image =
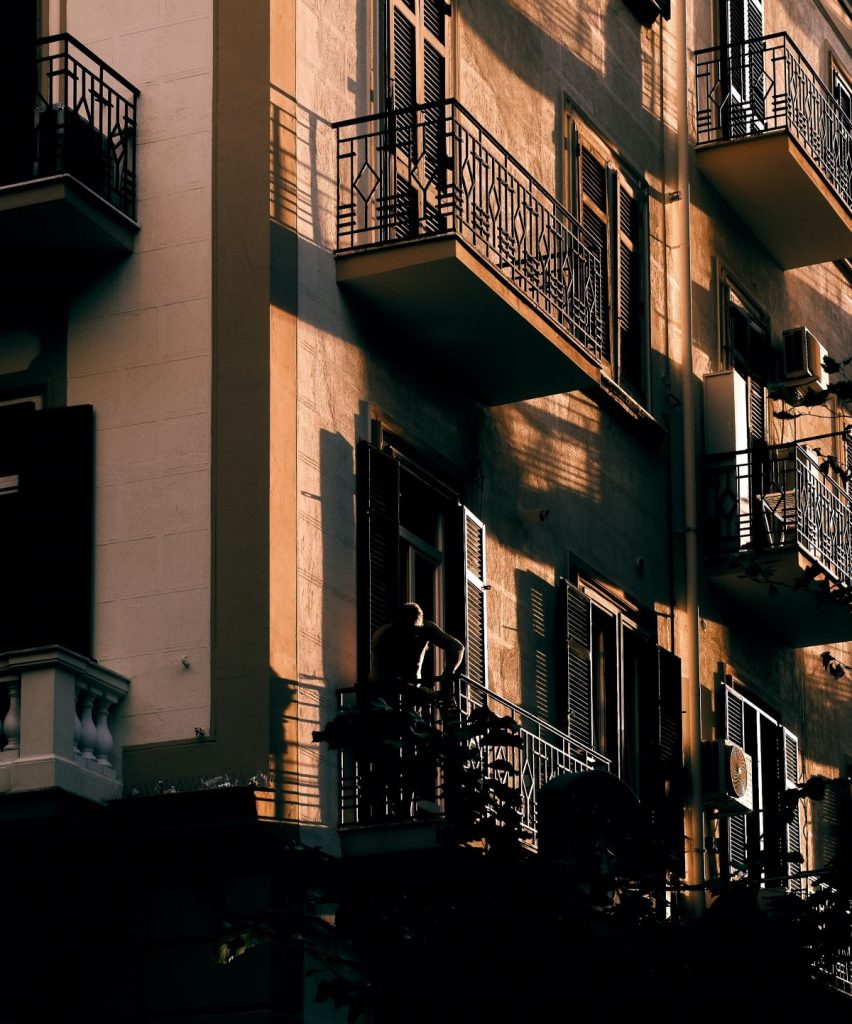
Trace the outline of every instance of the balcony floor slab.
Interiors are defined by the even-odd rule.
[[[399,331],[400,343],[414,346],[408,357],[412,363],[427,360],[438,369],[444,369],[484,404],[497,405],[599,385],[600,369],[591,357],[572,342],[459,238],[442,236],[391,245],[337,256],[337,281],[379,310]]]

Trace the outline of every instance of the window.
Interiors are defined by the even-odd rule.
[[[799,782],[798,741],[794,734],[780,724],[777,717],[762,709],[738,692],[730,681],[722,685],[721,696],[725,738],[743,748],[752,760],[752,786],[753,812],[729,815],[724,827],[723,862],[726,872],[748,871],[751,879],[774,885],[787,880],[800,869],[796,861],[801,849],[799,807],[799,800],[791,801],[789,814],[785,813],[785,794]],[[801,881],[792,878],[790,887],[798,891]]]
[[[618,600],[596,584],[582,580],[576,586],[563,578],[559,583],[564,645],[560,723],[570,738],[611,761],[611,768],[638,796],[656,824],[664,828],[681,854],[683,832],[681,779],[682,759],[681,675],[679,658],[657,646],[645,620],[652,618]]]
[[[647,401],[648,349],[649,332],[647,308],[647,192],[644,180],[616,161],[609,149],[573,114],[569,114],[567,130],[571,206],[590,241],[600,246],[606,286],[601,295],[601,315],[604,327],[603,357],[606,370],[615,381],[640,401]]]
[[[773,375],[771,342],[768,322],[764,314],[726,279],[722,286],[721,309],[721,343],[723,368],[736,370],[747,382],[747,410],[748,438],[747,448],[767,442],[766,385]]]
[[[462,672],[481,685],[487,685],[487,653],[485,527],[478,518],[460,504],[457,494],[421,463],[390,443],[380,449],[362,440],[357,451],[357,492],[359,611],[359,677],[365,679],[369,671],[370,643],[375,630],[395,617],[400,602],[415,601],[423,607],[424,615],[466,644]],[[423,677],[438,674],[443,666],[427,659],[441,654],[429,652],[423,667]]]
[[[23,400],[0,403],[0,535],[14,540],[4,546],[3,561],[7,590],[15,599],[5,603],[0,622],[0,651],[60,644],[79,654],[91,657],[94,481],[93,472],[94,432],[93,409],[89,406],[37,409],[35,400]]]

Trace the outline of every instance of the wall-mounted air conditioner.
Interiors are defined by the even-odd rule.
[[[825,390],[828,384],[828,375],[823,366],[823,359],[826,354],[826,350],[806,327],[798,327],[783,331],[784,375],[786,383],[795,386],[814,386]]]
[[[704,791],[704,804],[723,813],[742,813],[753,811],[752,759],[741,747],[728,740],[705,741],[702,745]]]

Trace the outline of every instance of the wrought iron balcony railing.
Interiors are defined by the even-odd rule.
[[[451,234],[462,240],[563,333],[599,362],[602,354],[605,293],[599,244],[458,102],[448,100],[338,123],[337,127],[337,252],[345,253]]]
[[[789,132],[847,208],[852,210],[852,124],[829,90],[786,34],[780,33],[729,45],[696,51],[697,142],[699,146],[722,141],[731,141],[781,131]]]
[[[494,778],[520,793],[521,826],[525,842],[532,848],[537,848],[538,830],[538,791],[550,780],[564,774],[592,770],[610,771],[611,763],[607,758],[574,740],[542,719],[466,677],[460,677],[454,682],[458,713],[465,719],[477,708],[484,707],[502,717],[508,716],[517,726],[520,746],[480,746],[476,752],[484,778]],[[370,798],[370,765],[361,760],[351,750],[343,749],[340,759],[340,825],[345,826],[363,826],[411,820],[418,797],[426,797],[437,805],[442,814],[445,809],[445,796],[439,771],[426,780],[421,773],[418,781],[423,792],[414,792],[405,798],[405,809],[395,800],[377,802]],[[356,700],[355,688],[339,690],[339,708],[354,708]],[[435,711],[432,725],[443,730],[442,712]]]
[[[842,586],[852,585],[852,502],[844,489],[824,472],[816,455],[800,444],[788,444],[715,456],[707,460],[706,475],[708,502],[707,539],[710,554],[735,553],[746,548],[758,551],[777,551],[797,547]]]
[[[0,162],[0,185],[9,185],[64,174],[72,176],[130,218],[136,219],[136,135],[138,89],[98,58],[93,52],[69,35],[63,34],[43,38],[37,42],[33,66],[32,119],[25,118],[26,129],[20,138],[16,127],[6,138],[7,157]]]

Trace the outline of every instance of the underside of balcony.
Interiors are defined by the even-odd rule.
[[[824,589],[816,582],[805,587],[806,574],[814,568],[812,561],[797,550],[791,549],[756,555],[744,553],[736,557],[724,556],[707,562],[708,574],[715,588],[737,608],[738,621],[743,621],[742,612],[750,614],[763,625],[769,637],[789,647],[798,648],[848,641],[852,636],[852,609],[842,601],[847,592],[831,587],[834,597],[828,595],[829,586]]]
[[[698,167],[730,204],[783,269],[789,269],[847,258],[852,250],[852,213],[838,198],[789,134],[783,132],[718,143],[700,148],[696,155]]]
[[[459,238],[436,237],[338,257],[337,280],[377,309],[399,330],[399,343],[417,346],[411,361],[427,361],[436,368],[450,373],[484,404],[494,405],[578,389],[600,380],[600,367],[568,339]]]

